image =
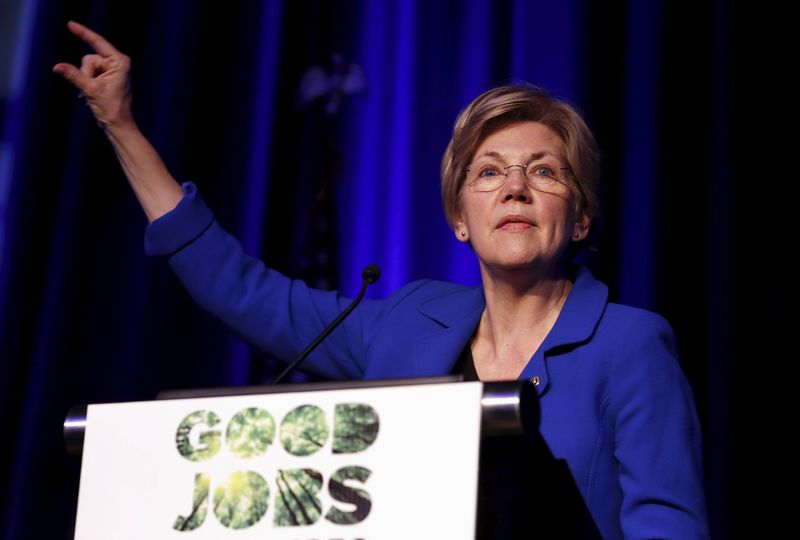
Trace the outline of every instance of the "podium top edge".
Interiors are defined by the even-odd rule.
[[[409,378],[382,379],[359,381],[332,381],[292,384],[205,388],[199,389],[181,389],[165,390],[158,393],[156,399],[161,400],[218,397],[242,395],[270,394],[294,392],[325,391],[419,385],[430,384],[439,384],[463,382],[463,377],[459,375],[445,375],[445,376]]]

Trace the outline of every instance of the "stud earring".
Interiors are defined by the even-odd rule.
[[[578,239],[580,235],[578,234],[580,233],[575,232],[573,235],[574,238],[577,239]]]
[[[460,235],[463,237],[467,236],[466,235],[466,232],[465,231],[461,231]]]

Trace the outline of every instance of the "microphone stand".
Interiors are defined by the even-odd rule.
[[[362,283],[361,288],[357,296],[352,303],[335,318],[323,331],[320,335],[305,348],[297,358],[287,365],[285,369],[272,381],[272,384],[277,384],[296,368],[341,322],[341,321],[351,313],[360,302],[364,295],[368,286],[377,281],[380,276],[380,270],[376,265],[370,264],[362,271]]]

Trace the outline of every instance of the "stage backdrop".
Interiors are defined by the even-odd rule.
[[[777,325],[780,300],[787,298],[778,253],[796,228],[783,224],[796,203],[784,195],[787,163],[767,122],[779,82],[764,63],[784,50],[769,39],[778,16],[762,15],[750,5],[680,0],[605,2],[518,0],[311,2],[268,0],[234,2],[69,0],[4,0],[0,4],[0,406],[5,437],[0,502],[4,538],[72,538],[79,464],[64,454],[59,427],[70,405],[153,398],[161,389],[261,383],[275,374],[275,361],[251,348],[191,303],[162,260],[143,256],[144,220],[109,147],[75,90],[50,72],[56,61],[78,62],[89,50],[64,28],[72,18],[98,30],[132,58],[136,119],[178,179],[194,181],[222,225],[242,240],[246,250],[285,273],[354,295],[365,263],[376,262],[384,273],[369,295],[380,297],[412,279],[429,277],[473,284],[479,281],[474,256],[448,231],[439,200],[438,169],[456,115],[471,99],[491,85],[517,79],[533,82],[574,103],[584,112],[603,152],[605,220],[594,225],[599,247],[590,265],[610,286],[614,299],[660,312],[673,324],[681,344],[684,369],[694,387],[706,439],[706,472],[712,528],[719,539],[752,526],[770,528],[780,504],[763,495],[780,461],[762,452],[780,447],[775,410],[782,410]]]

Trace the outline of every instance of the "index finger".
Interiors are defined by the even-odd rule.
[[[74,21],[69,21],[67,25],[69,30],[75,35],[80,38],[94,49],[99,54],[103,56],[111,56],[120,52],[108,41],[104,37],[85,26]]]

